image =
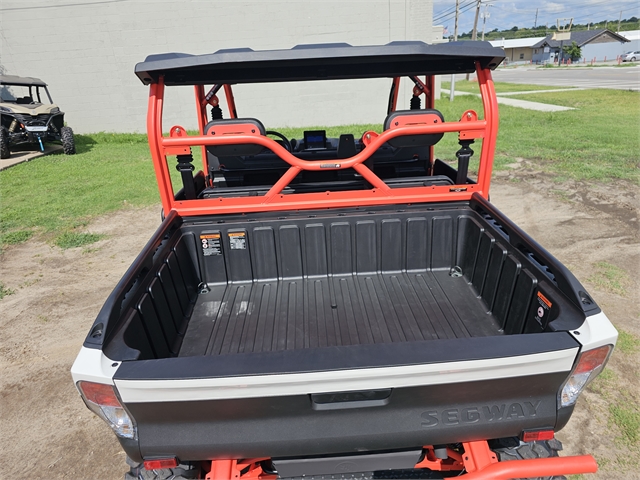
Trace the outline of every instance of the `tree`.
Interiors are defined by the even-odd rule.
[[[566,55],[570,57],[572,61],[575,61],[580,59],[582,55],[581,54],[581,49],[574,40],[573,42],[572,40],[572,44],[563,47],[563,51]]]

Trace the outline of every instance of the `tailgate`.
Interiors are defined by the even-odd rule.
[[[140,452],[143,457],[175,455],[184,460],[315,455],[403,448],[520,435],[523,429],[557,427],[557,395],[577,356],[579,345],[567,332],[457,339],[378,345],[364,345],[272,352],[123,362],[114,376],[114,381],[123,402],[137,423]]]

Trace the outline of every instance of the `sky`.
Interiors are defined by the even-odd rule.
[[[486,22],[486,33],[494,29],[503,30],[517,26],[518,28],[533,27],[536,20],[536,11],[538,12],[537,25],[555,25],[558,18],[562,19],[574,17],[574,23],[584,24],[608,19],[617,21],[622,10],[622,18],[640,17],[640,2],[636,0],[568,0],[564,1],[534,0],[482,0],[481,13],[486,11],[488,15]],[[434,0],[434,25],[442,25],[448,28],[449,34],[453,34],[455,26],[455,0]],[[477,0],[459,0],[460,10],[458,32],[462,33],[472,31]],[[481,16],[478,21],[478,37],[482,30],[483,20]]]

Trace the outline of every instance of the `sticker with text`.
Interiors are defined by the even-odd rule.
[[[246,232],[230,232],[228,234],[230,246],[230,250],[242,250],[246,249]]]
[[[222,255],[221,242],[221,236],[218,232],[214,234],[201,234],[200,238],[203,255],[205,256]]]

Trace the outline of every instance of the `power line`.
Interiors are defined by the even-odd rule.
[[[466,4],[469,5],[464,10],[462,9],[460,10],[459,15],[468,11],[474,8],[475,8],[475,0],[472,0],[470,4]],[[447,18],[437,18],[439,19],[434,19],[434,22],[438,21],[447,20]],[[449,16],[452,18],[456,17],[455,16],[455,12],[452,13],[453,17]]]
[[[447,17],[451,17],[451,18],[455,17],[456,11],[455,6],[453,10],[445,13],[436,14],[433,19],[434,22],[439,21],[443,19],[447,19]],[[476,0],[468,0],[467,2],[463,2],[459,7],[460,11],[460,13],[462,13],[462,9],[467,7],[470,6],[474,6],[476,2]]]

